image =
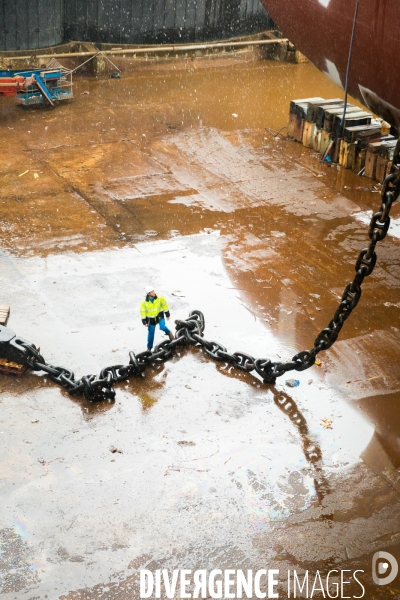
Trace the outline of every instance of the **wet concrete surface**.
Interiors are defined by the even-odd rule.
[[[342,169],[321,165],[313,152],[273,132],[285,127],[290,99],[316,96],[337,97],[341,91],[309,64],[293,65],[229,57],[139,66],[120,80],[75,78],[75,101],[52,110],[20,110],[7,98],[0,103],[0,218],[1,222],[0,303],[12,305],[9,325],[17,334],[39,345],[46,361],[73,369],[77,377],[116,363],[128,364],[128,350],[143,351],[147,339],[137,311],[148,280],[169,300],[173,320],[185,318],[193,308],[205,312],[205,337],[252,355],[284,361],[308,347],[332,317],[345,285],[353,278],[355,259],[368,242],[366,220],[381,204],[373,182]],[[93,405],[69,395],[42,376],[30,373],[19,379],[1,374],[1,512],[0,599],[90,599],[125,600],[139,597],[139,569],[280,569],[280,597],[286,597],[286,570],[327,574],[330,569],[364,570],[360,577],[368,598],[400,598],[400,578],[385,587],[372,584],[371,555],[383,549],[400,559],[399,322],[400,297],[399,206],[395,205],[390,233],[378,247],[378,264],[364,284],[362,299],[331,349],[319,355],[323,365],[279,378],[275,386],[264,385],[257,378],[208,359],[199,349],[185,348],[164,364],[147,369],[145,377],[118,384],[116,402]],[[360,597],[361,587],[352,579],[345,592]],[[286,387],[285,380],[294,377],[301,382],[297,388]],[[332,419],[332,429],[325,428],[323,419]]]

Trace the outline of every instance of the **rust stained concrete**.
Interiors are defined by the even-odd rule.
[[[206,313],[206,338],[254,355],[284,361],[300,350],[311,347],[316,334],[327,325],[352,274],[357,253],[367,245],[367,211],[378,209],[380,195],[368,189],[369,181],[335,167],[322,166],[312,152],[271,133],[285,126],[290,98],[339,95],[338,89],[310,65],[291,65],[229,57],[211,61],[194,60],[139,66],[120,80],[75,78],[75,100],[54,110],[17,110],[10,99],[2,99],[0,110],[1,162],[0,218],[2,231],[0,302],[12,305],[10,328],[40,346],[46,361],[72,368],[79,377],[113,363],[128,363],[128,350],[142,351],[146,337],[137,309],[149,279],[170,301],[173,318],[185,318],[193,307]],[[323,365],[295,375],[301,386],[288,389],[283,376],[273,388],[248,375],[210,361],[196,349],[181,350],[170,362],[150,368],[144,377],[118,385],[116,404],[91,405],[70,396],[42,376],[28,374],[20,380],[0,375],[1,402],[2,534],[1,598],[125,599],[138,597],[138,568],[279,568],[283,596],[286,570],[364,569],[362,580],[370,599],[399,595],[398,581],[383,589],[371,583],[371,555],[382,548],[399,556],[399,305],[399,240],[396,236],[399,206],[393,207],[394,231],[378,247],[378,266],[363,286],[363,297],[332,349],[320,355]],[[323,429],[323,418],[333,419],[333,429]],[[361,590],[353,580],[348,589],[358,596]],[[123,453],[110,453],[111,445]]]

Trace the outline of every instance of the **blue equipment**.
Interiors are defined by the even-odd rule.
[[[16,103],[23,106],[42,105],[53,106],[59,101],[73,99],[72,86],[72,76],[71,72],[60,66],[53,68],[37,69],[15,70],[0,70],[0,91],[1,89],[1,81],[9,82],[13,79],[19,82],[24,81],[14,86],[12,95],[16,95]]]

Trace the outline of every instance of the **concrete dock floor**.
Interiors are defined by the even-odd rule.
[[[368,220],[381,204],[376,183],[334,166],[320,164],[318,155],[284,137],[290,99],[316,96],[337,97],[342,92],[309,64],[294,65],[229,57],[211,60],[180,60],[157,64],[142,64],[119,79],[75,77],[74,100],[53,110],[15,108],[13,99],[0,99],[0,273],[0,304],[11,305],[10,329],[39,346],[47,362],[72,369],[77,376],[98,372],[107,365],[129,363],[128,351],[144,351],[147,337],[138,312],[148,282],[169,301],[172,323],[199,308],[206,316],[205,338],[257,357],[288,361],[297,351],[312,348],[316,335],[330,323],[346,284],[353,279],[357,253],[368,244]],[[386,587],[373,584],[371,563],[374,552],[385,550],[400,560],[400,294],[400,205],[393,206],[391,230],[377,249],[378,265],[364,283],[361,300],[330,350],[318,354],[322,364],[302,372],[289,372],[272,385],[209,358],[197,348],[184,348],[163,364],[147,368],[145,377],[118,384],[115,403],[90,404],[81,398],[73,398],[42,375],[29,372],[20,378],[0,374],[1,431],[0,598],[6,600],[126,600],[139,597],[139,569],[279,569],[279,597],[287,598],[287,570],[326,576],[330,570],[348,570],[344,597],[361,597],[362,590],[351,574],[357,569],[368,599],[400,599],[400,577]],[[292,377],[301,383],[293,389],[284,383]],[[156,343],[165,337],[157,330]]]

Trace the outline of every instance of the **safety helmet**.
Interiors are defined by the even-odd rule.
[[[153,286],[149,284],[145,288],[146,295],[147,295],[151,292],[154,291],[154,286]]]

